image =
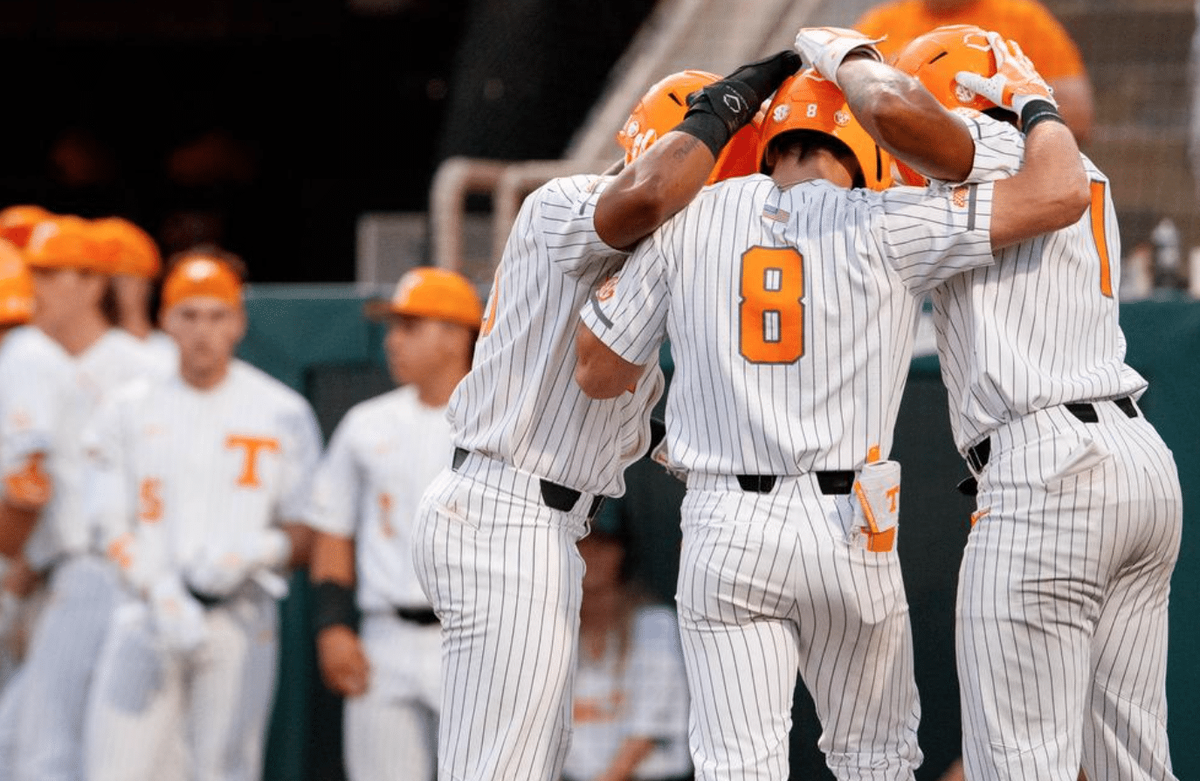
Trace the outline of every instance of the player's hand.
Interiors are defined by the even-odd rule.
[[[770,97],[784,80],[798,71],[800,67],[800,58],[794,51],[782,51],[773,55],[742,66],[726,77],[693,93],[688,98],[690,112],[694,110],[710,112],[722,120],[731,136],[755,118],[764,101]]]
[[[838,86],[837,69],[848,55],[852,53],[863,54],[882,63],[883,57],[874,45],[884,39],[873,39],[855,30],[836,27],[811,27],[800,29],[796,36],[794,46],[806,67],[814,68],[826,79]]]
[[[207,633],[206,617],[203,606],[185,589],[181,578],[173,573],[159,579],[151,588],[149,596],[150,608],[154,629],[159,640],[167,650],[183,652],[194,651],[205,641]]]
[[[993,31],[986,34],[996,62],[997,72],[990,77],[968,71],[961,71],[956,74],[956,82],[964,88],[982,96],[998,106],[1011,110],[1020,115],[1026,104],[1032,100],[1046,101],[1057,107],[1053,92],[1015,41],[1007,41],[998,33]]]
[[[43,580],[42,576],[31,567],[23,556],[19,555],[8,560],[0,585],[0,590],[19,599],[29,596],[40,586]]]
[[[317,636],[317,649],[319,666],[324,683],[332,691],[344,697],[350,697],[362,695],[367,691],[369,679],[369,663],[363,649],[359,638],[352,629],[343,625],[334,625],[321,630]]]
[[[231,547],[219,549],[211,547],[204,549],[186,571],[186,581],[197,592],[217,598],[229,597],[258,571],[271,569],[280,566],[289,556],[291,544],[285,531],[272,527],[248,534]]]

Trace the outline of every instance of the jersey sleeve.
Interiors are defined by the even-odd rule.
[[[966,181],[973,183],[995,180],[1008,177],[1020,170],[1024,155],[1024,137],[1013,125],[969,109],[959,109],[954,112],[967,125],[975,145],[975,155],[972,169]]]
[[[128,467],[121,399],[112,399],[101,406],[84,430],[81,436],[83,454],[82,471],[82,510],[88,529],[94,533],[104,549],[121,535],[135,530],[136,494],[135,479]]]
[[[658,349],[665,338],[670,292],[667,263],[660,250],[659,235],[655,235],[642,243],[622,269],[593,292],[588,302],[581,311],[582,322],[602,342],[625,360],[638,365],[645,365],[657,359]]]
[[[609,181],[608,177],[577,176],[554,179],[535,192],[535,208],[540,220],[538,221],[551,262],[557,265],[564,273],[577,275],[598,259],[606,259],[627,254],[608,245],[599,236],[595,229],[594,218],[598,198]],[[509,240],[523,240],[518,235]],[[523,222],[518,218],[518,227]]]
[[[33,454],[49,453],[54,447],[56,427],[59,423],[63,381],[56,373],[41,365],[26,353],[24,358],[13,356],[8,360],[0,361],[0,388],[4,390],[0,407],[0,467],[6,475],[24,465]]]
[[[363,473],[355,452],[353,438],[355,419],[352,411],[335,429],[328,446],[318,465],[314,478],[311,514],[310,518],[313,528],[326,533],[343,537],[353,537],[356,531],[363,488]]]
[[[312,524],[312,481],[321,453],[321,436],[319,426],[312,408],[305,402],[297,410],[290,412],[284,423],[291,444],[290,452],[285,453],[284,472],[280,503],[277,516],[282,521]]]
[[[628,733],[635,736],[664,739],[685,735],[687,730],[688,696],[685,669],[677,621],[673,612],[669,608],[656,606],[642,609],[635,619],[632,654],[629,673],[632,677],[628,691],[630,697]]]
[[[885,256],[914,294],[926,293],[956,274],[993,263],[990,229],[994,183],[934,186],[925,190],[908,187],[896,187],[882,193],[882,229],[878,234]]]

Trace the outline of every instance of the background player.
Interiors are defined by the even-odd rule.
[[[450,459],[453,449],[445,407],[452,390],[468,371],[483,312],[478,295],[465,277],[443,269],[419,268],[403,275],[389,304],[390,320],[385,344],[391,377],[403,387],[353,407],[335,430],[315,480],[313,522],[316,531],[311,568],[318,660],[325,685],[344,697],[344,759],[349,778],[354,781],[435,778],[437,728],[440,705],[440,626],[413,572],[412,538],[414,517],[423,492]],[[358,611],[363,615],[361,632],[356,632]]]
[[[415,560],[418,576],[442,622],[444,691],[438,753],[440,777],[477,781],[502,778],[557,779],[567,747],[583,562],[575,547],[602,495],[622,494],[624,467],[648,450],[648,412],[663,388],[661,371],[641,379],[625,398],[597,403],[585,398],[572,383],[573,335],[579,308],[595,285],[623,262],[617,248],[630,246],[680,208],[703,186],[728,140],[751,121],[763,100],[796,65],[794,53],[786,52],[738,70],[732,77],[701,88],[674,132],[673,123],[621,134],[633,162],[614,178],[586,175],[552,180],[525,199],[497,270],[472,369],[455,391],[448,406],[456,455],[426,493],[417,519]],[[677,122],[689,99],[668,89],[650,92],[647,99],[673,103]]]
[[[106,629],[116,587],[113,572],[97,551],[94,536],[84,520],[79,480],[80,432],[103,398],[117,387],[152,370],[153,363],[141,344],[125,332],[112,328],[105,311],[111,266],[89,223],[77,217],[63,216],[41,221],[31,231],[23,254],[32,271],[36,303],[33,327],[14,335],[0,362],[1,407],[4,418],[0,442],[8,491],[1,546],[6,555],[22,554],[34,572],[49,580],[49,596],[33,630],[20,679],[4,693],[3,714],[16,719],[14,772],[17,779],[80,778],[80,748],[87,691],[95,659]]]
[[[109,217],[92,221],[97,238],[111,255],[110,262],[113,270],[112,285],[117,325],[153,349],[168,369],[173,369],[178,357],[174,341],[155,326],[152,308],[155,284],[161,274],[162,260],[158,245],[147,232],[131,221],[120,217]]]
[[[245,779],[258,777],[276,671],[278,610],[275,602],[287,588],[279,570],[307,561],[310,481],[320,452],[320,436],[313,410],[299,394],[232,356],[246,328],[240,278],[224,255],[192,254],[183,256],[169,272],[163,287],[164,327],[180,347],[179,371],[129,388],[104,409],[87,437],[93,489],[103,499],[101,526],[116,537],[110,549],[135,599],[119,608],[99,660],[89,709],[86,742],[88,779],[159,779],[182,749],[191,779]]]
[[[586,567],[582,583],[579,665],[575,686],[572,739],[564,767],[564,781],[682,781],[693,778],[687,743],[688,696],[677,619],[671,607],[649,600],[631,574],[628,555],[628,533],[612,503],[607,503],[599,512],[590,531],[578,546]]]
[[[1179,481],[1172,455],[1133,401],[1145,391],[1147,382],[1124,363],[1125,341],[1118,323],[1120,239],[1107,177],[1083,157],[1092,195],[1089,213],[1068,228],[1000,251],[997,266],[969,272],[934,290],[934,319],[955,442],[979,481],[978,507],[960,571],[957,647],[964,722],[964,755],[968,778],[1040,777],[1072,781],[1081,766],[1095,780],[1121,769],[1122,778],[1172,778],[1166,732],[1165,682],[1168,585],[1179,550],[1182,513]],[[951,132],[979,147],[989,166],[959,167],[956,179],[1002,177],[1022,167],[1026,141],[1012,126],[977,113],[983,110],[1027,124],[1050,107],[1048,95],[1023,88],[1013,70],[1022,60],[1021,53],[993,32],[957,25],[921,36],[898,54],[896,65],[918,77],[945,105],[959,109],[958,127],[933,128],[907,137],[926,159],[947,154]],[[864,111],[872,110],[873,83],[887,78],[896,94],[917,94],[877,62],[849,58],[836,72]],[[904,110],[902,101],[891,100],[891,113]]]
[[[887,159],[851,116],[836,85],[807,69],[779,87],[762,129],[764,175],[731,180],[708,189],[637,249],[613,285],[605,287],[582,312],[577,379],[589,396],[614,397],[657,358],[660,343],[669,335],[676,368],[667,407],[667,448],[672,464],[688,472],[678,599],[692,705],[692,753],[699,779],[787,778],[790,716],[797,669],[812,694],[823,728],[820,744],[830,769],[840,779],[911,779],[922,758],[915,738],[919,713],[905,595],[895,545],[900,467],[886,460],[910,358],[920,294],[955,273],[992,262],[991,250],[1075,220],[1086,206],[1086,188],[1074,140],[1062,126],[1042,128],[1031,140],[1028,170],[1009,180],[934,194],[908,188],[876,194],[850,186],[881,185]]]

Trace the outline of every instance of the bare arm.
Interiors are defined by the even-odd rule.
[[[838,66],[837,77],[852,112],[869,134],[887,151],[926,176],[948,182],[960,182],[966,180],[974,165],[974,142],[966,125],[947,109],[915,78],[868,56],[852,53]]]
[[[26,542],[32,533],[40,514],[40,508],[33,508],[15,504],[7,499],[1,499],[0,504],[0,556],[15,557],[21,553]]]
[[[624,168],[603,192],[597,202],[594,221],[597,233],[608,245],[618,249],[629,249],[687,205],[704,186],[717,160],[706,145],[694,136],[673,131],[666,134],[632,164]]]
[[[996,250],[1071,225],[1079,220],[1089,204],[1089,186],[1079,150],[1071,131],[1062,122],[1047,121],[1037,124],[1026,139],[1024,165],[1013,177],[995,182],[992,210],[991,235],[992,249]]]
[[[620,745],[616,754],[609,765],[601,775],[597,777],[597,781],[628,781],[633,777],[632,773],[654,748],[654,741],[646,737],[631,736],[624,739]]]
[[[337,624],[321,629],[317,635],[317,655],[322,678],[328,688],[341,696],[355,696],[363,694],[369,686],[369,664],[359,638],[351,626]],[[314,583],[331,582],[353,589],[356,581],[354,539],[315,531],[312,546],[312,558],[310,566],[310,578]]]
[[[577,361],[575,377],[577,383],[586,395],[595,399],[614,398],[636,385],[646,367],[626,361],[594,335],[584,324],[580,323],[577,329],[576,343]]]
[[[313,548],[314,531],[307,525],[296,522],[283,522],[279,528],[287,535],[290,546],[290,552],[286,566],[290,569],[297,569],[308,566]]]
[[[354,538],[338,536],[317,531],[313,533],[311,562],[309,566],[310,579],[314,582],[331,581],[353,588],[356,583]]]

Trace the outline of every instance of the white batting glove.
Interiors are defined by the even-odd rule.
[[[1020,115],[1024,107],[1032,100],[1046,101],[1058,108],[1053,96],[1053,91],[1037,71],[1032,63],[1015,41],[1007,41],[998,33],[993,31],[986,34],[996,61],[997,72],[989,77],[969,71],[959,71],[954,78],[960,86],[985,98],[1000,107],[1008,109]]]
[[[196,650],[206,639],[207,629],[204,608],[186,589],[180,577],[172,573],[161,578],[151,587],[149,596],[150,608],[154,629],[159,640],[167,650],[187,653]]]
[[[189,585],[198,592],[217,598],[229,597],[248,580],[263,571],[268,571],[285,564],[291,553],[291,543],[286,533],[277,528],[268,528],[248,535],[231,549],[206,549],[187,570],[186,578]],[[263,588],[274,595],[275,587],[274,581],[268,578]]]
[[[795,38],[794,48],[803,61],[803,67],[815,68],[824,78],[839,86],[836,77],[837,69],[846,57],[853,52],[865,54],[882,63],[883,58],[875,46],[882,38],[873,39],[855,30],[836,27],[812,27],[800,29]]]
[[[108,559],[116,565],[125,583],[140,594],[148,594],[155,581],[167,570],[165,561],[161,555],[154,555],[135,534],[128,532],[121,535],[109,544],[106,552]]]

